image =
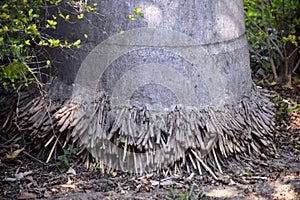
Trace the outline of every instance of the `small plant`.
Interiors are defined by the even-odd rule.
[[[276,113],[279,119],[283,120],[284,119],[287,117],[288,113],[292,113],[297,111],[298,107],[298,105],[296,102],[293,106],[293,103],[287,100],[282,98],[278,95],[275,101],[276,109]]]
[[[209,199],[210,198],[206,197],[205,193],[202,191],[195,190],[194,186],[191,187],[187,186],[186,186],[184,194],[175,194],[174,189],[175,188],[169,188],[169,192],[168,199],[177,200],[190,200],[194,199],[203,200]]]
[[[100,171],[101,170],[101,166],[100,163],[93,163],[90,167],[91,170],[96,171]]]
[[[169,199],[178,199],[178,195],[175,194],[174,189],[175,188],[169,188],[169,195],[166,197]]]
[[[125,142],[125,137],[123,136],[121,136],[117,138],[117,141],[121,143],[122,144],[126,143]]]
[[[59,156],[58,157],[58,163],[59,169],[63,172],[67,171],[70,167],[74,165],[78,160],[76,153],[77,153],[77,148],[73,148],[73,146],[69,144],[68,149],[64,149],[64,154]]]

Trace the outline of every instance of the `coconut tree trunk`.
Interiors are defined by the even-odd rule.
[[[55,33],[59,36],[75,39],[86,34],[90,37],[82,43],[82,49],[60,52],[49,50],[50,55],[55,58],[59,81],[53,85],[51,92],[66,99],[64,106],[53,116],[56,121],[55,130],[68,136],[73,141],[79,141],[98,161],[111,168],[137,173],[157,170],[169,166],[176,171],[185,168],[199,171],[203,168],[207,170],[216,178],[216,176],[207,164],[214,166],[222,173],[222,165],[229,156],[252,155],[272,150],[273,106],[252,83],[250,73],[248,47],[246,42],[242,0],[191,1],[179,0],[126,0],[122,1],[97,1],[100,15],[94,14],[87,15],[88,22],[82,22],[74,26],[61,22]],[[53,87],[73,84],[73,91],[68,93],[64,87]],[[133,14],[136,20],[131,20],[126,16]],[[136,10],[141,7],[141,14]],[[40,124],[42,128],[47,125]]]

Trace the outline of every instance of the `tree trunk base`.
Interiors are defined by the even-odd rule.
[[[101,169],[117,170],[141,174],[154,171],[163,171],[167,169],[171,172],[179,173],[183,170],[196,171],[201,174],[203,169],[207,171],[216,179],[215,171],[222,173],[222,168],[229,157],[236,157],[243,156],[248,157],[269,154],[275,151],[273,143],[274,119],[274,105],[268,99],[265,92],[253,86],[250,97],[245,97],[235,105],[227,105],[220,109],[209,107],[200,110],[195,108],[183,108],[177,107],[170,111],[156,111],[133,107],[113,108],[110,104],[109,97],[103,94],[99,94],[98,98],[91,102],[81,102],[79,98],[67,100],[64,104],[47,96],[38,96],[33,99],[22,92],[16,104],[11,104],[13,97],[7,96],[1,100],[6,104],[1,110],[0,115],[3,122],[1,133],[23,133],[26,140],[31,140],[31,148],[35,148],[48,155],[48,162],[55,149],[65,148],[67,144],[72,143],[81,149],[78,153],[84,159],[88,159],[89,153],[102,165]]]

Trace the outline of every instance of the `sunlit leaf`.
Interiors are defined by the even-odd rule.
[[[5,10],[8,6],[8,4],[4,3],[6,4],[2,5],[1,10]]]
[[[74,46],[78,48],[80,47],[81,41],[80,39],[76,41],[73,43],[73,47]]]
[[[274,86],[277,85],[277,82],[274,81],[270,83],[270,86]]]
[[[25,43],[26,45],[30,45],[30,40],[26,40]]]
[[[135,21],[135,15],[133,14],[129,15],[128,14],[128,18],[133,21],[134,19]]]
[[[133,10],[136,14],[137,14],[141,12],[141,8],[137,8]]]
[[[54,26],[58,23],[56,21],[52,20],[47,20],[47,22],[50,26]]]
[[[56,47],[60,46],[60,40],[58,39],[48,39],[48,41],[50,45],[50,47]]]
[[[77,16],[78,19],[82,19],[84,16],[84,14],[82,13],[78,15]]]
[[[42,46],[47,46],[48,44],[45,40],[41,40],[40,42],[39,40],[39,45]]]
[[[10,16],[7,14],[3,12],[0,16],[0,17],[2,20],[6,20],[9,19]]]
[[[242,172],[244,173],[240,173],[239,176],[244,177],[251,177],[252,175],[251,174],[247,172]]]
[[[59,16],[64,19],[65,19],[65,16],[61,13],[59,13]]]

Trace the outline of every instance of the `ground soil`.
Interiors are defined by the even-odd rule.
[[[88,169],[82,164],[75,165],[69,173],[61,173],[57,166],[57,162],[44,163],[42,159],[36,157],[30,152],[22,151],[16,158],[9,160],[2,159],[0,163],[0,199],[83,199],[174,199],[228,199],[232,200],[236,199],[300,199],[300,126],[299,122],[300,110],[298,106],[298,111],[288,113],[283,119],[277,118],[275,139],[275,143],[277,151],[274,155],[268,157],[255,159],[249,158],[243,158],[239,161],[234,160],[230,161],[230,165],[224,168],[224,174],[219,174],[221,180],[214,180],[209,174],[203,173],[202,175],[194,174],[185,174],[169,176],[166,177],[158,174],[150,174],[143,176],[138,176],[115,172],[103,174],[97,169]],[[299,95],[300,91],[297,86],[294,90],[278,88],[272,88],[274,94],[278,94],[290,102],[296,102],[300,105]],[[21,148],[19,144],[1,145],[0,157],[4,158],[5,154]]]

